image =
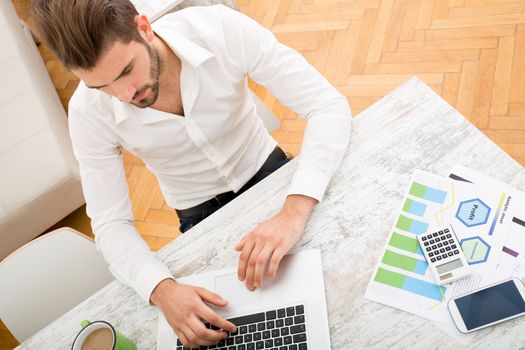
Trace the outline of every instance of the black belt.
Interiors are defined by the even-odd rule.
[[[270,172],[273,166],[277,163],[282,161],[287,158],[286,154],[277,146],[268,157],[265,162],[258,171],[239,191],[235,192],[231,191],[219,194],[212,198],[196,206],[186,209],[175,209],[180,219],[182,217],[187,217],[202,213],[205,210],[213,207],[225,205],[239,195],[248,189],[256,183],[255,179],[265,172]]]

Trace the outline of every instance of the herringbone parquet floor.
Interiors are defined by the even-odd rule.
[[[518,162],[525,164],[525,0],[238,0],[241,11],[273,31],[279,40],[300,52],[349,99],[354,116],[413,75],[417,75]],[[137,226],[152,249],[156,250],[177,236],[177,216],[163,201],[154,178],[144,167],[141,161],[126,154],[125,163]],[[299,153],[305,122],[270,95],[261,86],[251,85],[281,121],[281,128],[272,134],[285,150],[295,155]],[[41,45],[40,51],[65,107],[78,82],[74,76],[64,70],[47,49]],[[90,234],[89,223],[84,214],[84,208],[81,208],[56,226],[68,225]],[[14,0],[21,18],[30,22],[28,0]],[[0,350],[10,347],[4,342],[0,326]]]

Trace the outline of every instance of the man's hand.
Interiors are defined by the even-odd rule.
[[[177,283],[171,279],[165,279],[158,284],[151,294],[151,302],[160,308],[169,323],[174,330],[182,344],[186,347],[198,347],[201,345],[214,345],[227,336],[227,332],[211,330],[205,327],[204,322],[207,322],[229,332],[235,332],[236,326],[218,315],[208,306],[203,302],[207,302],[222,307],[226,306],[228,302],[218,295],[200,287],[191,286]]]
[[[236,250],[241,252],[239,260],[238,271],[238,276],[241,281],[246,281],[246,285],[249,290],[262,287],[265,269],[268,264],[268,277],[274,279],[276,275],[279,263],[283,257],[297,242],[302,234],[307,220],[317,201],[313,198],[301,195],[290,195],[287,198],[280,212],[272,218],[260,224],[251,232],[243,238],[235,247]]]

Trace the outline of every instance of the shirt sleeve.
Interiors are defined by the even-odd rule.
[[[311,65],[296,51],[278,42],[272,33],[245,15],[221,6],[224,32],[228,49],[232,55],[230,59],[238,64],[250,78],[265,88],[284,104],[306,119],[307,123],[300,155],[298,157],[298,167],[293,177],[288,193],[306,195],[321,201],[330,180],[340,163],[349,143],[351,130],[351,111],[346,97],[342,95]]]
[[[134,219],[128,194],[128,188],[120,149],[111,130],[103,125],[97,125],[93,111],[89,116],[84,116],[70,105],[69,120],[70,132],[75,156],[78,160],[83,190],[87,205],[87,213],[90,218],[95,236],[96,247],[101,252],[108,263],[111,273],[120,281],[136,290],[140,297],[149,303],[151,293],[158,283],[167,278],[173,278],[167,267],[152,252],[134,227]]]

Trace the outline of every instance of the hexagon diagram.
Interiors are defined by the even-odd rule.
[[[461,240],[460,243],[461,247],[466,258],[469,264],[477,264],[482,263],[487,261],[491,247],[480,237],[472,237]]]
[[[461,202],[456,213],[456,218],[468,227],[471,227],[485,224],[489,217],[491,210],[484,202],[477,198]]]

